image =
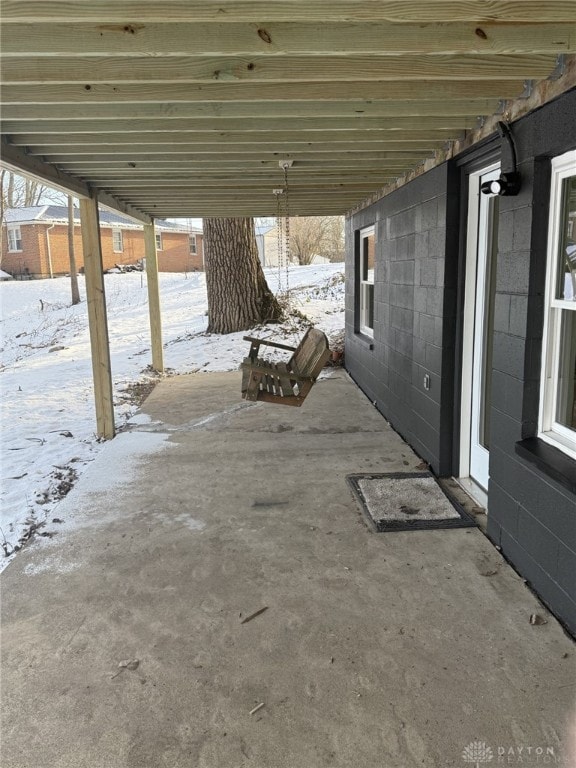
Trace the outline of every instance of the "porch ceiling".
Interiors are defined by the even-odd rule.
[[[482,0],[455,3],[438,0],[290,0],[276,3],[269,0],[153,0],[3,0],[1,36],[1,122],[3,163],[27,171],[84,195],[96,191],[103,202],[138,217],[273,215],[277,209],[273,190],[284,185],[279,160],[295,161],[289,172],[291,214],[341,214],[476,126],[477,116],[495,113],[499,100],[520,96],[526,79],[543,80],[554,70],[558,55],[576,51],[576,14],[573,0]]]

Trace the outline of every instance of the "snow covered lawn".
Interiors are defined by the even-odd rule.
[[[69,278],[51,280],[0,282],[1,315],[0,330],[0,384],[2,429],[0,523],[0,570],[5,566],[19,544],[34,535],[48,535],[58,523],[57,505],[103,445],[96,439],[89,337],[84,285],[80,283],[82,304],[71,307]],[[248,349],[241,337],[249,332],[226,335],[207,335],[205,278],[203,274],[163,274],[160,278],[165,364],[169,373],[236,370]],[[122,427],[137,410],[138,396],[144,394],[157,378],[149,372],[150,354],[146,277],[143,273],[106,274],[105,279],[117,429]],[[291,305],[330,337],[341,334],[344,327],[344,288],[342,263],[290,268]],[[294,317],[282,325],[272,325],[250,331],[259,335],[281,338],[288,344],[298,343],[307,322]],[[271,289],[276,290],[279,271],[270,269],[265,271]]]

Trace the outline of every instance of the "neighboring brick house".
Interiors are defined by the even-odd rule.
[[[2,269],[17,278],[29,277],[40,278],[67,274],[69,270],[68,239],[68,212],[66,206],[45,205],[30,207],[5,210],[5,221],[2,227]],[[182,272],[203,270],[203,239],[201,230],[166,221],[156,221],[156,234],[159,272]],[[105,270],[113,268],[116,264],[129,265],[136,264],[144,258],[144,246],[143,227],[121,215],[107,211],[100,211],[100,222],[103,264]],[[79,211],[75,209],[75,253],[78,270],[83,269],[83,253]]]

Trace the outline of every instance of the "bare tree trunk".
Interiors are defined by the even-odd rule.
[[[8,177],[7,200],[7,207],[10,208],[15,207],[15,202],[14,195],[15,197],[14,180],[14,174],[11,172],[9,172]]]
[[[3,168],[0,172],[0,268],[2,263],[4,252],[3,234],[4,222],[5,200],[4,184],[5,178],[7,171]]]
[[[78,282],[76,261],[75,257],[74,234],[74,209],[72,196],[68,196],[68,239],[69,257],[72,299],[72,305],[79,304],[81,300],[79,291]]]
[[[258,256],[253,220],[246,218],[232,218],[222,219],[210,218],[204,220],[204,232],[205,264],[208,300],[208,332],[225,334],[248,329],[261,322],[277,320],[282,316],[281,307],[267,285]]]

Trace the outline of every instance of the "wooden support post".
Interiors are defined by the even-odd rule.
[[[164,371],[161,317],[156,242],[154,223],[144,225],[144,239],[148,293],[152,356],[152,368],[159,373]]]
[[[86,287],[93,373],[97,428],[98,436],[108,439],[113,438],[115,433],[110,355],[103,273],[103,268],[97,199],[80,197],[80,211]]]

